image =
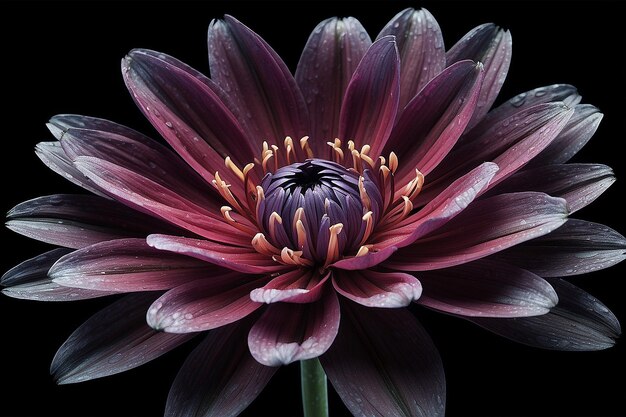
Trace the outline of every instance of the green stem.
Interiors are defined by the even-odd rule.
[[[301,369],[302,401],[304,412],[304,417],[329,417],[328,405],[328,401],[326,376],[319,360],[316,358],[314,359],[300,361]]]

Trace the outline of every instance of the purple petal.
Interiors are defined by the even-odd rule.
[[[248,343],[252,356],[263,365],[272,366],[277,366],[320,356],[328,349],[337,335],[340,318],[340,313],[338,300],[334,291],[326,291],[320,300],[313,303],[300,304],[280,303],[269,305],[263,315],[254,325],[250,331],[248,338]]]
[[[345,271],[337,270],[333,272],[333,284],[336,291],[351,300],[367,307],[390,308],[395,308],[407,306],[413,301],[418,299],[422,292],[422,287],[419,281],[414,277],[408,274],[392,272],[388,273],[369,270],[353,271]]]
[[[549,283],[542,278],[528,271],[499,262],[484,259],[475,262],[435,271],[423,271],[419,276],[423,286],[423,294],[418,303],[437,310],[458,315],[476,317],[523,317],[547,314],[558,302],[557,294]]]
[[[329,147],[325,143],[339,137],[339,117],[344,94],[355,70],[371,43],[370,37],[357,19],[350,17],[342,19],[333,18],[322,21],[311,34],[300,58],[295,75],[296,80],[306,101],[311,119],[311,145],[316,155],[323,156],[328,154]]]
[[[484,24],[473,29],[447,51],[446,56],[447,65],[463,60],[469,59],[483,64],[485,68],[485,76],[481,92],[473,115],[468,127],[471,128],[485,116],[496,99],[505,80],[511,60],[512,40],[510,32],[499,28],[493,24]]]
[[[292,75],[282,60],[268,44],[250,29],[231,16],[226,16],[223,21],[215,20],[210,25],[208,35],[209,59],[211,77],[231,98],[236,109],[235,113],[244,129],[252,137],[260,141],[267,140],[273,143],[281,143],[287,135],[298,139],[308,133],[309,123],[306,105],[301,93]]]
[[[191,339],[195,335],[178,335],[156,332],[145,324],[145,311],[157,295],[151,294],[133,294],[125,297],[95,314],[76,330],[58,350],[51,365],[51,372],[58,384],[77,383],[126,371],[148,362],[156,358]]]
[[[393,127],[398,109],[400,73],[400,65],[397,47],[393,37],[387,36],[374,42],[358,65],[347,88],[341,109],[339,138],[347,141],[354,140],[358,149],[365,145],[369,145],[373,148],[371,155],[377,156],[376,150],[380,150],[386,142]]]
[[[231,270],[249,274],[260,274],[288,270],[293,268],[278,263],[268,256],[256,252],[251,246],[245,247],[234,247],[219,243],[210,242],[205,240],[163,235],[149,235],[146,242],[151,246],[161,250],[169,251],[193,257]]]
[[[378,38],[390,35],[395,36],[401,64],[400,77],[400,93],[399,108],[403,109],[412,98],[432,79],[438,74],[443,71],[446,65],[444,43],[440,27],[434,17],[426,9],[416,10],[409,8],[397,14],[379,33]]]
[[[321,274],[315,270],[298,268],[280,275],[272,280],[262,288],[257,288],[251,292],[250,297],[253,301],[270,304],[278,302],[301,303],[308,303],[316,301],[321,297],[324,286],[331,273]]]
[[[250,323],[240,322],[211,331],[194,351],[190,354],[177,375],[168,396],[165,412],[165,417],[219,416],[234,417],[240,414],[259,395],[278,368],[262,366],[249,353],[246,342],[246,336]]]
[[[351,413],[356,416],[387,417],[391,416],[416,417],[443,417],[445,405],[445,387],[444,372],[440,357],[428,334],[410,313],[404,309],[385,309],[365,308],[350,302],[342,303],[342,317],[341,330],[332,347],[319,359],[333,386]]]
[[[563,226],[546,235],[511,248],[496,255],[501,260],[527,269],[539,275],[546,277],[557,277],[583,274],[610,267],[626,259],[626,238],[614,230],[604,225],[576,219],[569,219]]]
[[[387,155],[392,151],[396,153],[401,163],[396,175],[397,184],[404,184],[414,177],[416,167],[425,175],[432,171],[454,146],[470,119],[477,101],[484,73],[482,66],[471,61],[463,61],[448,67],[428,83],[407,105],[397,123],[388,142],[379,148],[373,146],[372,155],[376,155],[382,150],[382,155]]]
[[[48,271],[58,259],[70,252],[70,250],[62,248],[58,248],[27,260],[12,268],[3,275],[0,279],[0,285],[4,286],[2,293],[10,297],[22,299],[41,301],[69,301],[86,299],[100,297],[112,294],[113,292],[87,290],[70,288],[54,283],[48,275]]]
[[[472,318],[471,321],[495,333],[519,343],[546,349],[572,351],[589,351],[606,349],[613,346],[621,331],[618,320],[604,304],[586,292],[560,279],[553,279],[549,281],[557,291],[559,298],[559,304],[546,315],[525,318],[505,319]]]
[[[49,276],[58,284],[70,287],[105,291],[124,292],[163,290],[172,288],[191,281],[202,280],[215,274],[224,272],[220,268],[199,260],[170,252],[161,251],[148,246],[145,239],[120,239],[95,244],[73,252],[61,258],[49,271]]]
[[[187,283],[170,290],[155,301],[148,310],[146,318],[148,324],[154,329],[170,333],[186,333],[210,330],[241,320],[263,305],[253,301],[249,298],[250,291],[266,283],[268,279],[245,275],[233,271],[223,272],[217,272],[203,279]]]
[[[542,193],[524,192],[499,195],[474,202],[458,216],[434,232],[422,238],[412,245],[399,250],[383,264],[385,267],[405,271],[421,271],[444,268],[469,262],[484,257],[526,241],[549,233],[565,223],[568,213],[565,200],[548,196]]]

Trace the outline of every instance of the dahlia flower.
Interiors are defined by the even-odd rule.
[[[238,416],[256,397],[281,365],[302,362],[306,414],[324,415],[324,406],[311,399],[325,373],[348,409],[355,416],[443,416],[445,407],[445,383],[442,362],[433,343],[408,306],[414,303],[465,319],[507,338],[536,347],[561,350],[597,350],[612,346],[620,331],[618,320],[602,303],[563,278],[606,268],[624,259],[626,239],[608,226],[569,217],[599,196],[615,180],[609,166],[566,162],[590,140],[603,115],[594,107],[583,103],[572,85],[551,85],[523,93],[492,109],[508,70],[511,57],[511,34],[491,24],[479,25],[446,51],[437,22],[428,11],[408,9],[397,14],[373,41],[356,18],[331,18],[320,23],[309,37],[294,75],[266,41],[232,16],[211,22],[208,35],[210,78],[168,55],[145,49],[132,50],[122,61],[122,75],[135,103],[169,146],[112,121],[77,115],[55,115],[47,125],[57,141],[40,143],[35,151],[48,167],[93,194],[63,194],[40,197],[17,205],[8,214],[7,227],[18,233],[59,247],[11,268],[2,278],[4,295],[48,302],[115,296],[115,302],[86,321],[60,347],[50,369],[58,384],[74,383],[119,373],[143,364],[198,336],[202,337],[176,377],[167,400],[165,415]]]

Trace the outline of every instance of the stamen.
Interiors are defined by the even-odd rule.
[[[362,171],[362,167],[360,155],[358,151],[353,149],[352,148],[351,152],[353,160],[353,167],[357,172],[361,173]]]
[[[244,214],[245,212],[238,201],[230,191],[230,184],[228,184],[220,178],[219,172],[215,172],[214,179],[212,182],[224,199],[241,214]]]
[[[339,253],[338,234],[342,231],[343,227],[343,223],[338,223],[329,227],[329,231],[330,233],[324,269],[333,262],[339,258]]]
[[[270,236],[274,242],[275,241],[277,240],[276,235],[276,223],[281,224],[282,226],[282,222],[283,222],[281,217],[276,211],[272,212],[269,218],[269,230]]]
[[[228,155],[225,159],[225,163],[226,167],[230,169],[243,183],[244,181],[244,175],[242,171],[234,164],[229,156]]]
[[[360,198],[364,208],[368,209],[366,210],[371,210],[371,200],[367,193],[367,192],[364,186],[364,177],[360,175],[359,179],[358,184]]]
[[[335,158],[334,157],[334,161],[338,163],[342,163],[344,159],[344,153],[342,149],[341,148],[341,142],[340,140],[336,138],[333,142],[327,142],[327,146],[328,145],[333,149]]]
[[[283,261],[281,262],[288,265],[305,266],[311,266],[314,264],[309,260],[302,257],[302,251],[294,251],[284,246],[280,254],[280,259],[276,256],[272,257],[277,261]]]
[[[310,159],[314,157],[314,154],[308,142],[309,136],[305,136],[300,139],[300,145],[301,147],[305,152],[308,158]]]
[[[394,175],[398,167],[399,164],[397,156],[393,151],[390,153],[389,160],[389,168]]]
[[[411,200],[414,200],[420,192],[422,188],[424,181],[424,177],[422,173],[417,169],[415,169],[415,174],[416,174],[415,178],[410,181],[405,187],[403,191],[402,195],[407,197]]]
[[[365,230],[362,237],[360,242],[359,245],[363,245],[366,242],[373,231],[374,227],[373,216],[373,211],[369,211],[363,215],[362,219],[365,223]]]
[[[357,257],[364,256],[369,253],[369,250],[367,246],[361,246],[358,251],[356,255],[354,256]]]
[[[255,250],[260,253],[269,256],[280,255],[280,250],[274,246],[268,241],[263,233],[257,233],[253,238],[251,242],[252,245]]]
[[[294,162],[297,158],[295,153],[295,149],[293,145],[293,141],[291,137],[287,136],[284,140],[284,145],[286,152],[286,157],[287,165],[290,165],[292,162],[291,156],[293,153],[293,156]]]

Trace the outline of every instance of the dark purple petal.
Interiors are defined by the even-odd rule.
[[[615,340],[621,333],[619,322],[612,312],[603,304],[591,295],[571,284],[559,279],[553,279],[549,281],[556,290],[559,297],[559,304],[551,310],[549,314],[535,317],[508,319],[471,318],[471,321],[495,333],[519,343],[546,349],[572,351],[589,351],[606,349],[615,345]]]
[[[321,299],[315,302],[303,304],[279,303],[269,305],[262,316],[254,325],[250,331],[248,338],[248,346],[253,357],[263,365],[272,366],[277,366],[320,356],[328,349],[337,335],[340,319],[340,311],[338,299],[334,291],[328,290],[323,295]]]
[[[298,268],[280,275],[273,279],[263,287],[255,289],[251,292],[250,297],[253,301],[270,304],[278,302],[301,303],[308,303],[316,301],[321,297],[324,286],[331,273],[320,274],[317,270]]]
[[[165,417],[195,417],[206,416],[237,417],[258,396],[278,368],[260,365],[250,354],[246,342],[246,337],[250,324],[246,322],[239,322],[235,324],[212,330],[189,356],[178,373],[167,398]]]
[[[51,372],[58,384],[77,383],[126,371],[148,362],[156,358],[191,339],[195,335],[178,335],[158,332],[150,328],[145,321],[145,312],[157,295],[145,293],[128,295],[97,313],[89,319],[74,332],[58,350],[51,365]]]
[[[298,64],[295,75],[295,79],[301,90],[307,104],[311,120],[311,145],[316,155],[321,156],[328,155],[330,149],[325,143],[339,137],[339,117],[344,94],[355,70],[371,43],[370,37],[357,19],[349,17],[344,19],[333,18],[322,21],[311,33]]]
[[[557,294],[549,283],[541,277],[526,270],[508,265],[504,263],[484,259],[450,268],[433,271],[425,271],[419,274],[423,287],[423,294],[418,303],[437,310],[457,315],[477,317],[523,317],[547,314],[558,302]]]
[[[353,140],[359,150],[363,145],[369,145],[373,148],[372,155],[377,158],[376,150],[382,149],[390,134],[394,124],[398,108],[400,89],[400,65],[397,47],[393,36],[386,36],[374,42],[358,65],[346,90],[341,109],[340,120],[339,138],[346,141]]]
[[[263,305],[253,301],[249,298],[250,291],[266,283],[268,279],[232,272],[217,271],[201,280],[187,283],[170,290],[156,300],[148,309],[146,318],[148,325],[157,330],[172,333],[186,333],[210,330],[235,322],[247,316]]]
[[[467,128],[471,128],[485,116],[494,102],[506,78],[511,60],[512,40],[510,32],[499,28],[493,24],[489,23],[474,28],[447,51],[446,56],[447,65],[463,60],[469,59],[483,64],[485,68],[485,76],[481,92],[473,116]]]
[[[413,301],[418,299],[422,292],[422,287],[419,281],[411,275],[405,273],[389,272],[379,272],[370,270],[352,271],[347,271],[337,270],[333,272],[333,285],[337,292],[355,302],[368,307],[389,308],[395,308],[407,306]]]
[[[49,271],[49,276],[58,284],[70,287],[104,291],[125,292],[148,291],[169,289],[191,281],[207,279],[215,274],[224,272],[221,268],[190,257],[158,250],[149,246],[144,239],[120,239],[95,244],[73,252],[61,258]]]
[[[495,253],[523,242],[549,233],[565,223],[568,213],[565,200],[534,192],[524,192],[499,195],[474,202],[458,216],[430,234],[423,237],[410,246],[399,250],[383,264],[385,267],[405,271],[422,271],[443,268],[466,263]]]
[[[225,16],[224,20],[214,20],[209,27],[208,36],[209,60],[211,77],[232,99],[234,106],[233,110],[247,133],[257,141],[267,140],[272,143],[281,143],[286,136],[291,136],[297,140],[308,133],[309,123],[306,105],[296,82],[283,61],[269,45],[250,29],[231,16]]]
[[[544,277],[557,277],[583,274],[610,267],[626,259],[626,238],[614,230],[604,225],[576,219],[569,219],[565,224],[549,234],[529,241],[499,253],[497,257],[511,264],[520,266]]]
[[[445,385],[444,372],[440,357],[428,334],[409,311],[402,309],[385,309],[365,308],[350,302],[344,302],[342,306],[342,316],[341,331],[330,349],[319,359],[333,386],[351,413],[356,416],[389,417],[443,417],[445,406]]]
[[[8,296],[15,298],[40,301],[69,301],[100,297],[112,294],[112,292],[98,291],[69,288],[54,283],[48,275],[48,271],[53,264],[61,257],[71,251],[63,248],[58,248],[27,260],[12,268],[4,274],[0,279],[0,285],[4,286],[2,293]]]
[[[401,165],[395,175],[397,184],[405,184],[414,177],[415,169],[419,169],[424,175],[433,170],[452,148],[464,130],[474,111],[484,74],[482,65],[469,61],[463,61],[448,67],[428,83],[407,105],[399,119],[388,141],[379,147],[372,146],[372,155],[378,155],[379,151],[386,156],[391,152],[396,152]]]
[[[426,9],[416,10],[409,8],[397,14],[379,33],[378,38],[390,35],[395,36],[401,64],[400,77],[400,93],[399,108],[403,109],[410,100],[432,79],[446,67],[444,43],[440,28],[434,17]]]

